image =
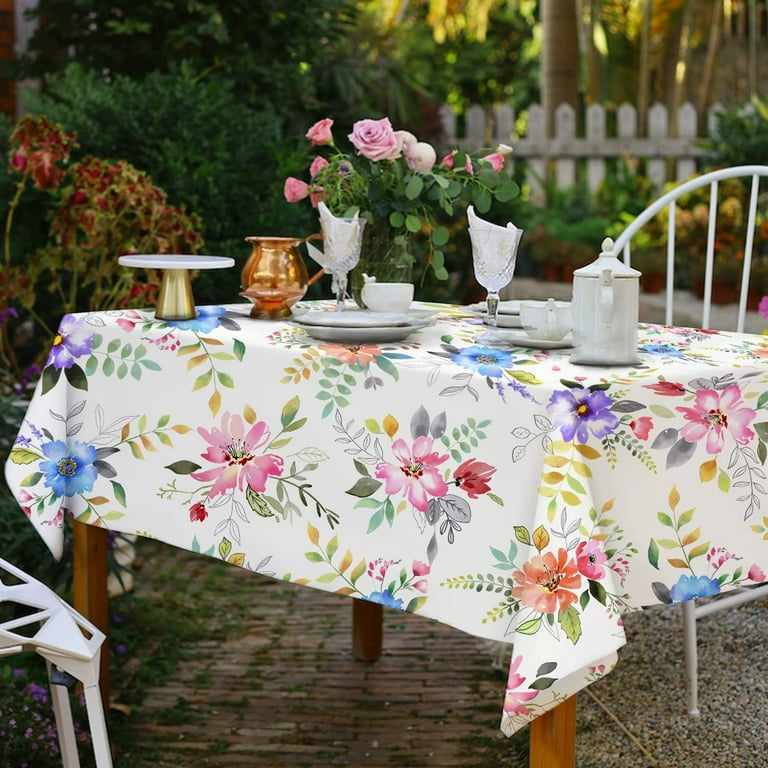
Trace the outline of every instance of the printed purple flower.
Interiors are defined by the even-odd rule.
[[[599,439],[615,431],[619,423],[618,418],[611,410],[612,402],[603,390],[591,391],[587,389],[568,389],[554,392],[549,401],[548,410],[552,413],[554,424],[560,428],[563,440],[569,442],[575,438],[579,443],[586,443],[589,439],[589,432]]]
[[[450,356],[451,360],[461,366],[477,372],[482,375],[494,378],[501,378],[504,368],[509,368],[512,364],[514,357],[509,351],[477,345],[471,345]]]
[[[97,476],[97,470],[93,463],[97,460],[96,447],[80,441],[75,441],[69,448],[65,442],[57,440],[46,443],[41,446],[43,453],[48,460],[40,462],[40,469],[44,474],[45,485],[51,488],[57,497],[65,496],[69,497],[91,491]]]
[[[45,366],[52,365],[57,369],[70,368],[78,358],[91,354],[94,334],[83,318],[78,318],[71,314],[67,314],[62,319],[53,341],[52,347]]]
[[[700,597],[706,597],[718,594],[720,593],[720,585],[717,579],[701,576],[697,577],[688,575],[682,575],[677,582],[670,590],[670,596],[673,603],[677,603]]]
[[[220,326],[220,320],[226,313],[225,307],[218,305],[202,306],[196,307],[197,315],[195,318],[187,320],[179,320],[167,321],[167,325],[183,330],[191,330],[200,333],[207,333]]]

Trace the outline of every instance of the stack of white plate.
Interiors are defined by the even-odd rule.
[[[310,311],[294,311],[289,322],[302,329],[309,335],[318,340],[343,343],[375,343],[403,341],[414,331],[434,323],[436,315],[421,313],[378,313],[362,310],[308,310]]]
[[[520,319],[520,300],[506,300],[499,302],[499,307],[497,317],[497,326],[503,328],[521,328],[522,326]],[[487,303],[485,301],[467,305],[467,310],[475,314],[482,315],[485,323],[487,320]]]

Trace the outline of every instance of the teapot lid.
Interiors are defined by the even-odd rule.
[[[607,236],[602,243],[602,249],[597,259],[591,263],[574,271],[574,277],[599,278],[606,269],[612,273],[613,278],[639,278],[641,272],[627,265],[619,259],[614,249],[614,240]]]

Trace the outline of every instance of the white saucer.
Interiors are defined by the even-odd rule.
[[[215,269],[232,267],[235,263],[234,258],[208,255],[196,255],[186,254],[182,255],[162,254],[140,255],[120,255],[118,259],[119,264],[129,267],[138,267],[160,269]]]
[[[405,325],[381,325],[368,327],[306,324],[302,322],[301,316],[291,318],[287,322],[303,330],[311,337],[323,341],[358,344],[395,342],[404,340],[414,331],[430,326],[435,323],[435,316],[421,318],[423,319],[411,318]]]
[[[520,316],[520,300],[510,300],[508,301],[500,301],[497,317],[497,326],[503,328],[522,328]],[[484,301],[469,305],[465,308],[472,313],[481,315],[487,319],[487,303]],[[483,324],[487,324],[485,320]]]
[[[524,333],[515,332],[502,328],[493,330],[489,329],[475,335],[473,341],[491,346],[507,346],[540,349],[567,349],[573,346],[572,334],[568,333],[562,340],[535,339]]]

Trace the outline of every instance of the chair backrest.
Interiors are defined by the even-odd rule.
[[[105,638],[104,634],[78,613],[46,585],[4,560],[0,558],[0,603],[9,603],[31,610],[4,620],[0,615],[0,656],[4,651],[44,649],[83,660],[91,660],[99,650]]]
[[[761,177],[768,177],[768,165],[742,165],[715,170],[681,183],[653,202],[632,221],[614,241],[614,250],[627,264],[631,264],[631,254],[630,241],[641,228],[668,208],[666,243],[666,290],[665,323],[673,324],[676,251],[676,222],[677,202],[679,198],[695,190],[709,186],[709,197],[703,281],[704,285],[702,328],[709,328],[712,297],[712,289],[719,205],[718,186],[721,180],[739,178],[751,179],[745,219],[746,223],[736,331],[743,332],[747,305],[748,291],[754,246]]]

